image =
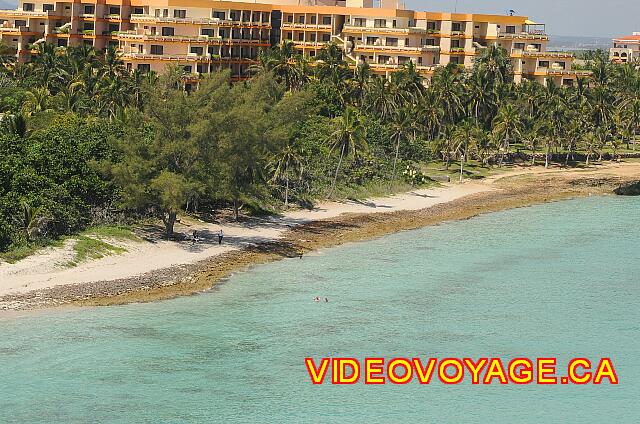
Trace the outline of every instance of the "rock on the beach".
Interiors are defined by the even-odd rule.
[[[625,183],[613,191],[616,195],[632,196],[636,196],[640,195],[640,181],[633,182]]]

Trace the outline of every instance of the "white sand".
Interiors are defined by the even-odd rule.
[[[64,247],[44,249],[36,254],[15,264],[0,263],[0,295],[22,293],[64,284],[80,284],[93,281],[112,280],[131,277],[155,270],[183,264],[189,264],[257,242],[278,239],[290,226],[315,220],[331,218],[347,213],[377,213],[421,209],[460,198],[464,196],[494,189],[493,182],[503,176],[530,173],[559,172],[538,167],[533,170],[529,168],[511,171],[496,177],[489,178],[482,182],[470,181],[459,184],[448,184],[440,188],[419,190],[384,198],[373,199],[363,202],[321,203],[313,210],[298,210],[290,212],[279,218],[256,220],[244,224],[228,223],[218,225],[199,222],[185,222],[176,225],[175,231],[190,235],[195,228],[203,239],[194,246],[191,241],[176,242],[163,240],[137,242],[105,240],[110,243],[126,248],[128,252],[85,262],[71,268],[64,265],[74,258],[73,240],[67,241]],[[605,173],[614,168],[617,175],[640,175],[640,163],[635,162],[624,165],[614,165],[594,171],[598,173]],[[218,245],[216,234],[221,228],[225,235],[223,245]]]
[[[71,269],[64,265],[74,258],[73,240],[68,240],[63,248],[47,248],[15,264],[0,263],[0,295],[22,293],[63,284],[80,284],[88,282],[133,277],[153,270],[192,263],[257,242],[278,239],[290,226],[315,220],[332,218],[345,213],[373,213],[406,210],[417,210],[490,189],[487,185],[475,183],[448,185],[441,188],[421,190],[385,198],[373,199],[363,202],[321,203],[313,210],[296,210],[279,217],[239,224],[231,222],[219,225],[193,221],[176,224],[175,231],[190,235],[194,229],[198,231],[200,241],[194,245],[190,240],[176,242],[163,240],[138,242],[105,240],[111,244],[126,248],[127,252],[81,263]],[[221,228],[224,233],[223,245],[218,245],[216,234]]]

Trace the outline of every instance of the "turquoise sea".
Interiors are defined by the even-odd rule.
[[[237,423],[638,423],[640,412],[640,198],[593,197],[507,211],[324,250],[319,253],[260,266],[225,281],[209,293],[152,304],[39,312],[0,317],[0,422],[67,423],[115,422],[120,423]],[[303,361],[306,356],[461,357],[498,356],[502,358],[556,356],[562,364],[574,356],[611,357],[620,381],[620,385],[501,386],[444,385],[436,381],[429,385],[338,386],[310,384]],[[328,297],[329,303],[312,301],[313,296]]]

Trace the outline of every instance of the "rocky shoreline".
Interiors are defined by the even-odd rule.
[[[612,194],[622,186],[635,181],[627,178],[604,175],[563,175],[559,173],[546,175],[527,175],[500,180],[496,185],[496,190],[475,194],[417,211],[400,211],[385,213],[343,215],[337,218],[315,221],[294,227],[287,231],[282,239],[258,243],[242,249],[225,253],[196,263],[157,270],[131,278],[82,284],[70,284],[19,294],[0,297],[0,309],[9,310],[37,309],[67,305],[84,306],[102,306],[153,301],[194,294],[211,289],[218,282],[253,265],[290,257],[297,257],[300,253],[350,242],[370,239],[394,232],[414,229],[447,221],[466,219],[486,213],[536,204],[585,196]]]

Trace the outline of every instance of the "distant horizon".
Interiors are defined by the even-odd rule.
[[[474,0],[404,0],[407,8],[412,9],[428,9],[432,11],[453,12],[457,6],[457,12],[497,14],[508,14],[511,9],[516,15],[527,16],[532,20],[546,24],[547,33],[559,36],[570,36],[612,38],[627,35],[640,30],[640,23],[637,18],[640,14],[640,2],[636,0],[609,0],[606,7],[602,7],[598,0],[491,0],[480,3]],[[558,35],[562,32],[569,35]]]

